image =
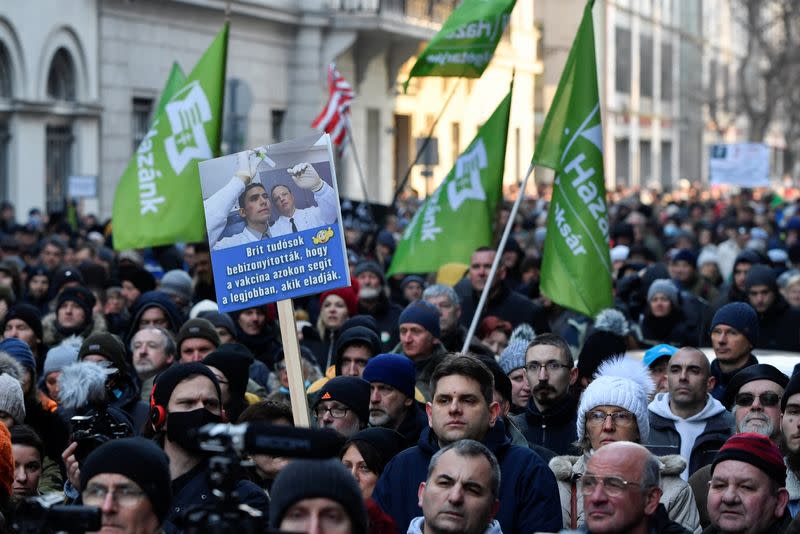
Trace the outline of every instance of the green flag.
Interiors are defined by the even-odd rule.
[[[114,248],[118,250],[170,244],[181,241],[191,242],[205,240],[205,223],[197,162],[218,156],[221,134],[228,35],[228,24],[226,23],[184,83],[167,98],[168,90],[178,84],[171,76],[162,98],[166,103],[158,110],[150,129],[129,163],[116,189],[112,218]]]
[[[592,17],[593,0],[589,0],[536,147],[532,163],[554,169],[556,174],[547,222],[547,238],[544,246],[540,285],[542,292],[558,304],[592,317],[613,304],[608,220],[603,172],[602,135]]]
[[[502,198],[502,186],[512,89],[481,128],[466,150],[459,156],[454,167],[433,194],[426,199],[405,231],[398,245],[388,273],[434,272],[444,263],[455,262],[468,263],[471,255],[477,247],[490,245],[492,238],[492,226],[497,205]]]
[[[179,64],[173,61],[173,65],[169,75],[168,80],[162,92],[153,115],[154,119],[158,117],[163,112],[165,107],[172,97],[186,82],[186,76]]]
[[[404,85],[406,89],[411,77],[433,76],[479,78],[490,61],[507,25],[516,0],[464,0],[462,4],[453,12],[416,61]]]

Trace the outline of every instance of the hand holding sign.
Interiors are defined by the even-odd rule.
[[[320,176],[311,164],[307,163],[301,163],[287,169],[287,171],[291,176],[297,186],[303,189],[315,192],[319,191],[323,186],[323,182]]]

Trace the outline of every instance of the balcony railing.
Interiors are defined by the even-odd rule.
[[[374,14],[413,19],[442,24],[462,0],[327,0],[328,6],[331,10],[355,13]]]

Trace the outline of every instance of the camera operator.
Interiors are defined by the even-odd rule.
[[[165,453],[154,443],[141,437],[132,437],[107,442],[89,454],[81,470],[80,487],[83,504],[102,508],[102,532],[111,531],[127,534],[152,534],[158,532],[169,511],[172,497],[168,459]]]
[[[178,532],[179,519],[186,509],[194,505],[207,504],[216,500],[208,483],[208,455],[200,449],[192,434],[206,424],[222,422],[225,416],[222,407],[221,392],[217,377],[206,365],[198,362],[191,362],[171,367],[157,377],[151,399],[151,429],[157,443],[161,444],[169,459],[170,477],[174,497],[172,506],[163,526],[165,532]],[[241,479],[236,486],[239,501],[261,511],[266,515],[268,504],[265,492],[249,481]]]

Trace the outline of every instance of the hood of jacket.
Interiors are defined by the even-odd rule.
[[[424,524],[424,517],[420,516],[413,519],[410,524],[408,529],[407,534],[423,534],[424,530],[423,528]],[[497,520],[492,520],[488,527],[484,532],[484,534],[503,534],[499,523]]]
[[[148,309],[152,307],[156,307],[162,310],[170,323],[169,329],[176,335],[183,324],[184,318],[181,312],[175,305],[167,293],[156,290],[144,292],[134,303],[131,312],[131,320],[129,330],[126,339],[126,345],[128,345],[133,336],[139,329],[139,322],[143,313]]]
[[[569,455],[557,456],[550,460],[549,466],[559,481],[567,481],[576,480],[585,472],[590,453],[586,453],[580,456],[573,456]],[[666,455],[657,457],[660,465],[660,472],[662,476],[678,476],[682,473],[686,466],[686,461],[679,455]]]
[[[709,394],[707,394],[706,404],[701,411],[684,420],[688,422],[698,422],[703,421],[720,414],[726,411],[721,402],[714,398]],[[669,404],[669,393],[658,393],[648,407],[650,411],[669,420],[678,421],[683,420],[671,411]]]

